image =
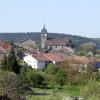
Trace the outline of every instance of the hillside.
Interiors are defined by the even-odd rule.
[[[21,41],[27,38],[31,38],[31,39],[36,41],[38,44],[40,41],[40,32],[31,32],[27,33],[0,33],[0,40],[12,41],[16,43],[16,42]],[[88,38],[79,36],[66,34],[54,33],[48,33],[48,38],[59,38],[66,37],[70,38],[75,46],[78,47],[80,44],[88,42],[92,42],[96,44],[97,44],[97,48],[99,48],[100,50],[100,39],[98,38],[99,39],[92,38]]]

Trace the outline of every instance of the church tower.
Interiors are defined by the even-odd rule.
[[[41,31],[41,48],[44,48],[45,47],[45,43],[47,39],[47,35],[48,33],[46,27],[45,29],[45,24],[43,28]]]

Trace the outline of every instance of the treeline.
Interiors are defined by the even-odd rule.
[[[34,40],[38,43],[40,43],[40,32],[29,32],[25,33],[0,33],[0,38],[1,40],[12,41],[15,43],[15,42],[19,42],[27,38],[30,38]],[[51,33],[48,33],[48,37],[51,38],[58,38],[67,37],[71,39],[75,46],[75,47],[79,47],[82,43],[92,42],[96,44],[98,46],[96,47],[100,49],[100,45],[99,47],[100,43],[99,39],[95,39],[87,38],[79,36],[66,34]]]

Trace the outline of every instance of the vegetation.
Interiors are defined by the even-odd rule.
[[[91,98],[94,100],[98,100],[100,91],[99,90],[98,88],[100,88],[100,75],[98,71],[99,70],[94,67],[95,66],[90,64],[85,67],[82,64],[80,67],[80,64],[72,61],[65,61],[64,63],[56,64],[49,64],[47,68],[43,70],[37,70],[33,69],[29,66],[21,64],[20,63],[22,62],[19,62],[15,52],[13,48],[7,53],[3,62],[2,61],[2,66],[0,70],[0,96],[7,98],[7,100],[25,100],[26,95],[24,93],[28,91],[24,89],[26,88],[31,89],[33,94],[31,94],[32,98],[29,99],[31,100],[35,99],[36,100],[52,100],[50,99],[57,100],[61,100],[64,96],[68,96],[72,97],[74,96],[78,96],[82,95],[84,97],[88,100]],[[86,54],[91,51],[94,52],[94,46],[92,49],[92,47],[82,46],[79,52],[82,56]],[[92,96],[92,97],[89,96],[93,95]],[[86,48],[88,49],[83,49]]]
[[[82,96],[83,96],[87,99],[85,100],[99,100],[100,98],[100,82],[99,82],[94,79],[95,80],[90,79],[87,84],[83,87],[82,92],[81,90],[82,94],[81,92]]]
[[[10,40],[11,40],[15,43],[18,42],[18,38],[19,40],[23,40],[27,38],[28,37],[29,37],[34,40],[38,43],[39,43],[40,39],[40,32],[30,32],[26,33],[16,33],[12,34],[6,33],[4,34],[0,33],[0,39],[3,40],[1,39],[9,41]],[[100,39],[95,39],[87,38],[79,36],[65,34],[61,34],[55,33],[51,34],[53,33],[48,33],[49,37],[52,38],[58,38],[67,37],[72,40],[73,44],[74,42],[75,47],[78,47],[83,43],[91,42],[96,43],[98,49],[99,47],[100,49],[99,44],[100,46]]]
[[[21,80],[16,74],[12,72],[4,71],[0,70],[0,96],[3,96],[1,97],[6,96],[8,98],[10,99],[8,100],[25,100],[23,96],[24,94],[24,88],[25,86]]]
[[[15,72],[17,74],[21,73],[20,72],[20,67],[21,67],[18,63],[15,53],[14,49],[12,48],[5,56],[4,61],[2,63],[2,69],[8,71]]]
[[[80,51],[85,54],[91,52],[94,54],[96,53],[96,44],[92,43],[84,43],[80,45],[79,50]],[[84,54],[84,56],[85,56],[85,55]]]

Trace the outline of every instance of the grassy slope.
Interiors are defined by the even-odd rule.
[[[32,97],[28,100],[62,100],[62,98],[67,96],[70,97],[68,96],[72,97],[76,96],[80,96],[80,86],[73,86],[71,87],[67,87],[61,90],[56,89],[52,90],[54,89],[36,89],[38,88],[34,89],[35,93],[36,94],[32,95]]]

